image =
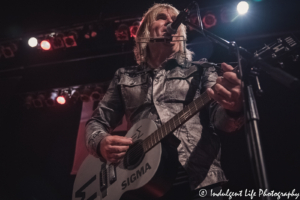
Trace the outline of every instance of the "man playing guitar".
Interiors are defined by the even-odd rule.
[[[158,127],[165,123],[206,90],[210,98],[216,100],[191,118],[173,133],[181,141],[177,148],[179,163],[183,166],[188,176],[188,183],[191,192],[186,199],[195,199],[200,198],[198,194],[199,189],[204,188],[220,189],[222,184],[227,181],[220,164],[220,156],[221,150],[219,138],[217,134],[218,130],[229,132],[233,132],[239,129],[243,124],[242,109],[241,82],[233,71],[233,67],[223,62],[221,67],[225,74],[219,78],[213,66],[206,68],[195,67],[191,63],[193,53],[185,48],[186,30],[185,25],[180,25],[176,34],[170,35],[167,31],[167,25],[173,22],[179,13],[177,9],[168,4],[154,4],[145,14],[137,32],[135,54],[138,65],[126,68],[118,69],[103,99],[99,104],[92,117],[86,124],[86,144],[90,153],[101,160],[117,164],[121,161],[129,147],[133,144],[133,139],[121,136],[111,135],[111,131],[120,123],[125,113],[128,125],[128,129],[141,119],[152,119]],[[172,38],[173,41],[140,43],[142,38]],[[176,199],[176,195],[166,195],[161,199]],[[177,39],[179,36],[184,40]]]

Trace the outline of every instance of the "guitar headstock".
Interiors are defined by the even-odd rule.
[[[268,45],[266,45],[261,49],[257,51],[254,53],[254,57],[260,57],[264,59],[278,59],[283,56],[289,54],[293,53],[299,46],[299,42],[296,37],[292,36],[294,35],[290,35],[288,36],[277,38],[277,40],[276,41]]]

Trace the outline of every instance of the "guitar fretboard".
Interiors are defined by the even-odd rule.
[[[192,117],[202,108],[210,102],[213,100],[208,96],[206,90],[202,95],[195,100],[189,104],[181,111],[155,131],[143,141],[143,149],[145,153],[149,150],[159,142],[166,136],[177,129],[184,123]]]

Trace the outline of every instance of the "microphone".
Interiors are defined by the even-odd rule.
[[[194,2],[193,2],[189,4],[186,9],[183,10],[185,11],[181,11],[177,17],[174,21],[174,22],[167,25],[167,33],[171,34],[175,34],[176,33],[178,28],[181,24],[182,22],[183,24],[186,19],[187,15],[188,15],[190,10],[189,7],[192,5],[194,5]]]
[[[184,11],[181,11],[180,13],[174,21],[174,22],[167,25],[167,33],[172,34],[176,34],[178,28],[181,24],[182,23],[184,22],[188,13]]]

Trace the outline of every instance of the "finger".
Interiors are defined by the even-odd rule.
[[[223,107],[227,109],[231,109],[231,107],[235,104],[231,101],[226,100],[223,96],[219,95],[216,93],[215,92],[214,99],[215,101]]]
[[[215,93],[214,95],[218,97],[218,99],[222,98],[228,101],[231,99],[231,92],[226,89],[226,88],[219,84],[216,84],[214,87]]]
[[[108,152],[113,153],[117,153],[126,152],[128,150],[129,146],[120,146],[112,145],[108,145],[107,150]]]
[[[221,85],[227,89],[227,90],[231,90],[229,89],[236,87],[236,85],[230,82],[226,79],[223,77],[218,77],[216,81],[216,83],[220,84]]]
[[[221,67],[224,72],[232,71],[234,68],[230,65],[226,63],[222,62],[224,63],[221,63]]]
[[[222,107],[225,109],[229,110],[233,110],[234,104],[234,102],[228,102],[224,100],[220,100],[222,101],[217,101],[220,105]]]
[[[110,138],[109,139],[109,144],[114,145],[130,145],[132,144],[132,140],[131,138],[127,138],[120,136],[114,136]]]
[[[223,103],[228,102],[224,97],[219,94],[215,92],[212,98],[219,103]]]
[[[207,91],[207,93],[211,99],[214,99],[214,92],[211,88],[207,88],[206,93]]]
[[[125,154],[125,152],[121,152],[123,153],[115,153],[111,155],[111,158],[117,159],[118,160],[123,158]]]
[[[236,74],[232,72],[225,72],[223,75],[224,79],[225,79],[231,83],[235,85],[239,85],[241,84],[241,80],[239,78],[238,80],[237,74]]]
[[[207,91],[207,92],[210,97],[211,98],[215,100],[217,100],[215,99],[221,100],[221,98],[228,100],[232,99],[231,98],[231,92],[229,91],[223,86],[219,84],[215,84],[212,88],[208,88]]]
[[[211,89],[207,89],[208,92],[207,92],[211,99],[212,99],[218,102],[218,103],[227,102],[224,97],[223,97],[219,94],[216,93],[216,91],[214,91]]]

